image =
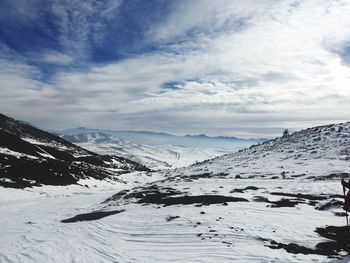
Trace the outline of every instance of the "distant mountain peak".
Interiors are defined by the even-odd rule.
[[[204,138],[208,138],[210,137],[205,134],[203,132],[202,134],[194,135],[186,135],[182,137],[191,137],[194,138],[192,137]]]

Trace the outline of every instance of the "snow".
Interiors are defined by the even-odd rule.
[[[0,147],[0,154],[15,156],[17,158],[26,157],[32,159],[37,159],[39,158],[31,155],[21,153],[14,151],[11,150],[5,147]]]
[[[0,262],[224,262],[349,262],[350,258],[337,259],[318,254],[293,254],[284,249],[273,249],[268,246],[275,242],[285,244],[293,243],[312,249],[317,245],[328,240],[316,233],[316,228],[345,225],[345,217],[341,216],[342,188],[339,179],[350,175],[350,154],[349,147],[350,123],[311,129],[240,151],[187,167],[161,171],[123,174],[118,177],[119,182],[88,179],[80,180],[78,185],[60,187],[50,186],[27,188],[23,190],[0,188],[0,211],[1,217]],[[201,203],[168,205],[143,201],[147,194],[144,190],[155,186],[160,191],[174,191],[173,198],[209,195],[242,198],[247,201],[208,204]],[[80,221],[73,223],[62,223],[61,220],[92,212],[101,211],[124,211],[93,221]],[[322,209],[318,209],[323,205],[333,202],[337,205]],[[276,205],[285,199],[293,205]],[[110,198],[117,193],[121,193],[119,197]]]
[[[155,134],[150,134],[136,133],[136,138],[134,132],[114,132],[102,131],[107,133],[90,131],[85,129],[68,131],[67,134],[75,134],[74,140],[81,142],[76,144],[86,149],[100,154],[117,155],[140,163],[154,170],[161,169],[175,168],[184,167],[208,159],[235,151],[251,145],[256,140],[249,140],[216,138],[215,140],[209,137],[201,138],[182,137],[172,136],[162,136]]]
[[[55,158],[40,147],[41,146],[45,146],[54,148],[61,151],[65,151],[69,152],[76,158],[90,156],[90,154],[87,154],[86,151],[85,151],[81,149],[77,149],[73,147],[67,147],[67,146],[63,144],[53,140],[49,141],[44,141],[28,137],[22,137],[21,139],[29,143],[36,145],[42,152],[38,152],[41,156],[52,159],[56,159]]]
[[[331,211],[319,211],[306,205],[300,205],[296,208],[272,208],[261,202],[228,203],[229,206],[215,205],[196,207],[190,205],[161,207],[159,210],[157,205],[125,204],[112,207],[126,210],[125,212],[93,221],[62,224],[60,220],[79,214],[102,208],[101,202],[122,189],[128,188],[124,185],[103,183],[95,189],[78,186],[37,188],[29,190],[20,190],[0,188],[1,203],[0,210],[2,217],[0,228],[2,238],[0,240],[0,262],[164,262],[177,261],[186,262],[230,262],[234,261],[245,262],[326,262],[328,257],[315,255],[290,254],[283,250],[273,250],[263,245],[259,238],[271,239],[280,242],[294,242],[312,247],[322,240],[314,231],[315,227],[327,225],[344,225],[344,218],[334,216]],[[261,188],[254,193],[250,192],[235,195],[251,199],[253,195],[269,196],[268,192],[278,190],[280,186],[287,192],[303,192],[307,189],[313,193],[341,193],[339,182],[328,183],[322,182],[293,182],[286,180],[276,180],[273,185],[269,180],[202,179],[185,185],[193,194],[206,193],[219,189],[221,194],[227,194],[234,188],[243,188],[249,185],[254,185]],[[180,216],[174,220],[167,222],[168,216]],[[167,186],[176,186],[167,182]],[[201,215],[202,210],[205,214]]]
[[[21,139],[32,144],[39,145],[48,146],[52,146],[53,144],[51,143],[40,141],[33,138],[26,137],[22,137]]]
[[[206,148],[192,148],[173,145],[164,145],[154,146],[137,144],[124,142],[117,144],[116,142],[112,143],[97,143],[94,141],[89,141],[91,142],[79,143],[77,145],[94,152],[101,154],[117,155],[140,163],[152,169],[163,169],[184,167],[192,164],[234,151],[234,149],[230,151],[222,149]]]
[[[56,158],[44,150],[38,146],[38,148],[42,151],[40,152],[36,152],[41,156],[47,158],[53,159],[57,159]]]
[[[38,146],[42,145],[43,146],[47,146],[57,148],[63,150],[67,150],[68,148],[64,145],[54,141],[49,142],[45,141],[41,141],[33,138],[27,137],[22,137],[21,139],[25,141]]]
[[[286,177],[290,177],[302,175],[305,177],[319,177],[326,176],[333,173],[342,173],[350,171],[350,122],[336,125],[310,129],[302,131],[286,137],[279,138],[230,154],[216,158],[188,168],[178,169],[177,174],[193,174],[205,172],[210,172],[215,174],[224,172],[234,176],[238,175],[243,178],[254,177],[258,176],[271,177],[276,176],[281,177],[281,173],[285,173]]]

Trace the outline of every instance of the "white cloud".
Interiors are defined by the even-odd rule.
[[[69,52],[69,55],[80,59],[89,57],[90,54],[91,42],[95,45],[102,41],[108,32],[104,27],[106,23],[110,23],[114,18],[118,16],[119,8],[123,0],[113,0],[99,1],[89,0],[85,1],[73,0],[53,0],[51,4],[52,13],[56,18],[58,26],[58,32],[59,30],[58,39],[60,44],[66,52]]]
[[[148,34],[149,40],[164,45],[180,41],[167,47],[167,51],[156,52],[104,66],[95,66],[86,72],[68,72],[57,74],[50,85],[34,81],[27,81],[28,68],[16,73],[4,73],[1,89],[6,91],[7,97],[0,97],[0,109],[12,109],[21,116],[25,115],[18,110],[29,106],[32,111],[38,113],[36,120],[53,128],[83,125],[117,129],[138,129],[161,130],[182,133],[208,132],[212,134],[255,135],[258,128],[273,129],[275,135],[276,129],[289,128],[296,129],[319,124],[346,120],[350,111],[350,69],[340,57],[341,52],[350,42],[350,3],[346,1],[184,1],[178,2],[173,12],[164,23],[153,27]],[[162,83],[179,80],[179,89],[162,90]],[[55,54],[50,61],[69,63],[69,57]],[[81,35],[84,40],[85,27],[81,24]],[[55,116],[55,120],[49,121],[50,116]],[[62,28],[69,26],[64,22]],[[68,37],[63,41],[72,41]],[[16,107],[8,105],[13,102]]]
[[[65,65],[70,64],[73,60],[73,58],[72,57],[65,54],[64,54],[57,52],[48,52],[50,53],[46,53],[42,59],[42,62],[50,64]]]

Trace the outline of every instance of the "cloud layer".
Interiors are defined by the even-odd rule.
[[[47,26],[54,23],[58,35],[52,36],[54,44],[49,44],[36,50],[22,44],[14,45],[10,35],[4,31],[10,26],[1,21],[0,56],[0,111],[33,122],[46,128],[59,129],[75,126],[99,127],[113,129],[158,130],[182,134],[187,133],[202,133],[247,136],[274,136],[284,128],[297,129],[315,125],[347,120],[350,109],[350,18],[350,3],[346,1],[218,1],[200,0],[195,1],[148,1],[147,8],[136,1],[102,1],[98,6],[92,2],[67,1],[52,1],[43,12],[28,12],[36,6],[10,9],[9,15],[13,21],[24,20],[35,27],[38,23],[47,22],[36,31],[51,33]],[[43,18],[48,11],[56,17],[55,21]]]

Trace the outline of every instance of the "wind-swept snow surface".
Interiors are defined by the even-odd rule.
[[[338,181],[292,181],[279,179],[274,181],[255,179],[241,180],[241,179],[213,178],[200,178],[184,184],[182,180],[166,181],[131,190],[102,203],[123,188],[117,185],[97,191],[80,189],[62,191],[63,195],[58,193],[44,194],[44,189],[41,195],[33,191],[16,190],[10,193],[10,189],[1,189],[2,195],[17,194],[16,200],[2,200],[0,208],[1,216],[0,262],[202,262],[230,262],[235,260],[241,262],[322,262],[330,260],[327,256],[321,255],[317,252],[305,255],[299,251],[289,252],[284,249],[272,249],[279,243],[289,246],[293,243],[314,250],[317,244],[329,241],[315,232],[316,228],[322,228],[327,225],[344,226],[346,219],[340,215],[341,188]],[[92,221],[78,221],[74,223],[62,223],[61,221],[82,214],[87,214],[99,211],[117,211],[121,212]],[[171,205],[168,198],[198,196],[198,199],[186,204],[184,199]],[[165,194],[171,193],[173,188],[175,194],[165,198],[142,199],[158,192]],[[215,202],[215,198],[211,199],[207,196],[220,197],[218,196],[232,197],[236,199]],[[299,197],[287,197],[283,194],[300,194],[306,195]]]

